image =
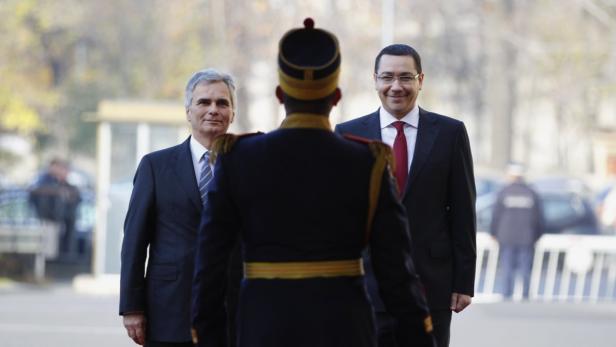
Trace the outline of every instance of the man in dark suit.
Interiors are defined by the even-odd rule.
[[[469,304],[474,293],[474,280],[476,257],[475,189],[472,158],[467,133],[462,122],[418,107],[417,100],[424,78],[419,54],[409,45],[394,44],[384,48],[376,58],[374,70],[375,86],[383,107],[372,114],[340,124],[336,128],[336,132],[343,134],[352,134],[382,141],[393,147],[395,160],[395,175],[402,203],[406,208],[413,244],[412,248],[413,258],[425,290],[433,320],[438,346],[448,346],[451,317],[451,311],[460,312]],[[379,327],[379,346],[397,346],[391,333],[394,322],[384,309],[376,291],[371,290],[371,296],[376,307]]]
[[[433,346],[430,317],[410,255],[411,246],[404,209],[398,200],[387,165],[391,152],[388,146],[379,142],[360,139],[348,140],[332,132],[328,115],[341,96],[337,85],[340,62],[338,41],[331,33],[315,28],[312,20],[306,19],[304,28],[291,30],[280,40],[278,99],[284,103],[287,115],[280,128],[267,134],[235,137],[228,134],[218,140],[214,148],[221,148],[215,167],[215,178],[207,195],[207,203],[199,231],[193,294],[193,324],[197,346],[225,346],[224,294],[225,270],[229,251],[241,233],[246,275],[241,286],[238,317],[238,345],[252,347],[301,346],[338,347],[374,347],[376,343],[372,310],[365,292],[361,254],[367,243],[371,248],[374,268],[385,304],[398,321],[398,338],[407,346]]]
[[[138,344],[150,347],[161,346],[192,346],[190,316],[191,287],[194,264],[196,235],[204,202],[201,191],[205,184],[211,180],[211,168],[208,160],[209,150],[215,138],[225,133],[234,118],[235,100],[235,85],[231,76],[212,69],[196,72],[187,83],[185,98],[186,116],[191,128],[191,136],[181,144],[143,156],[134,178],[134,186],[125,222],[121,258],[120,313],[129,336]]]

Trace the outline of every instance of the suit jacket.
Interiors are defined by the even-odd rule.
[[[350,141],[324,129],[278,129],[268,134],[239,138],[230,152],[218,156],[215,173],[199,232],[194,284],[193,323],[199,337],[199,346],[221,346],[224,342],[224,318],[223,291],[219,284],[224,281],[226,254],[238,236],[242,235],[244,259],[250,262],[284,262],[358,259],[366,245],[366,224],[369,184],[374,157],[366,144]],[[241,289],[238,318],[238,346],[375,346],[372,311],[366,294],[363,277],[334,277],[330,278],[284,279],[243,279]],[[398,201],[388,172],[383,175],[381,191],[370,240],[375,269],[387,308],[399,319],[400,339],[405,345],[432,346],[432,337],[424,331],[424,320],[428,314],[427,304],[421,292],[410,255],[410,242],[404,209]]]
[[[147,320],[146,333],[148,340],[172,342],[191,341],[190,326],[190,300],[197,228],[199,224],[202,205],[194,172],[189,142],[188,138],[182,144],[148,154],[141,161],[134,177],[134,185],[124,226],[124,236],[121,254],[121,282],[119,311],[121,315],[132,312],[144,312]],[[149,254],[146,275],[145,268],[148,246]]]
[[[414,261],[421,280],[424,285],[430,309],[449,309],[452,291],[473,296],[476,258],[476,246],[475,185],[472,160],[468,136],[463,123],[451,118],[424,110],[420,107],[418,130],[414,153],[406,188],[402,196],[402,202],[406,209],[413,241],[412,248]],[[381,130],[378,110],[372,114],[340,124],[336,127],[336,133],[351,134],[373,139],[381,139]],[[377,293],[373,290],[370,295],[374,298],[377,311],[382,309]]]

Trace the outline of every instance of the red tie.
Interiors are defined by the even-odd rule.
[[[402,196],[404,191],[408,175],[408,156],[407,143],[406,138],[404,132],[404,122],[400,121],[397,121],[391,124],[396,128],[397,132],[395,139],[393,148],[395,164],[395,175],[398,185],[400,196]]]

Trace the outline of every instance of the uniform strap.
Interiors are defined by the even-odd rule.
[[[365,237],[366,244],[368,244],[370,239],[372,227],[381,189],[382,178],[384,171],[388,166],[390,171],[394,164],[392,152],[390,147],[382,142],[373,141],[369,143],[369,147],[375,158],[375,162],[372,169],[371,174],[369,190],[369,203],[368,214]]]
[[[217,137],[214,141],[210,150],[210,163],[215,163],[218,154],[224,154],[230,152],[237,140],[241,138],[250,136],[264,134],[261,132],[254,132],[252,133],[234,134],[230,133],[222,134]]]

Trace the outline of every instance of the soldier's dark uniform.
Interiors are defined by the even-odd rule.
[[[411,258],[408,224],[386,164],[389,149],[386,145],[346,139],[332,132],[327,115],[289,114],[279,129],[266,134],[236,137],[227,136],[216,144],[220,151],[215,166],[215,178],[208,194],[208,202],[200,227],[193,292],[193,324],[198,346],[223,346],[225,339],[224,277],[228,255],[237,238],[241,236],[246,272],[241,287],[238,317],[238,346],[376,346],[372,307],[367,299],[360,256],[368,242],[384,301],[391,313],[399,319],[399,336],[403,346],[432,346],[430,317]],[[307,25],[306,29],[291,31],[281,41],[280,65],[288,58],[285,40],[318,53],[334,54],[326,49],[328,45],[335,45],[335,75],[327,85],[337,85],[337,72],[340,61],[337,42],[333,35]],[[290,87],[281,75],[281,90],[302,97],[292,89],[302,87],[301,83]],[[301,66],[310,66],[310,57],[304,57]],[[307,98],[315,96],[309,91]]]

